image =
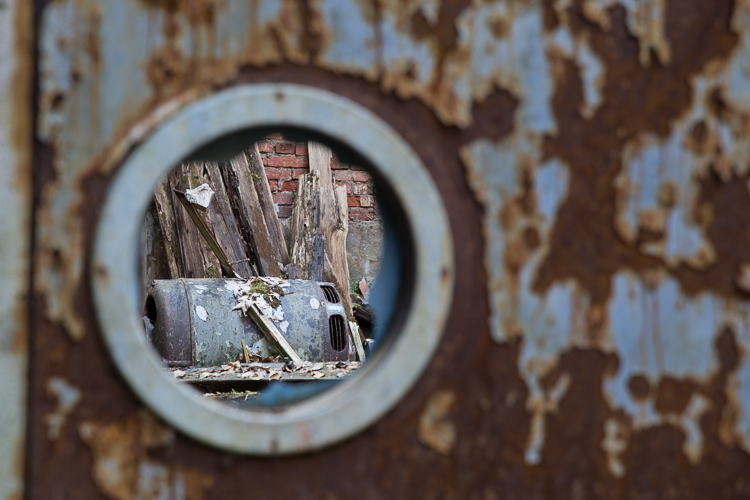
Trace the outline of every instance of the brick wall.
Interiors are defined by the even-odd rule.
[[[257,144],[265,166],[274,201],[278,206],[278,214],[280,218],[290,218],[298,184],[299,175],[309,173],[307,142],[297,143],[285,139],[282,135],[277,133],[268,136]],[[334,153],[331,166],[336,184],[346,186],[350,220],[361,221],[378,220],[379,212],[375,200],[371,178],[364,168],[339,163]]]

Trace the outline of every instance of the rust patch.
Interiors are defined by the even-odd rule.
[[[183,4],[187,3],[191,0],[184,1],[186,0],[141,0],[145,5],[149,7],[163,10],[167,12],[172,13],[179,11],[183,6]]]
[[[621,169],[621,153],[625,142],[647,131],[665,138],[671,130],[671,123],[690,107],[692,96],[689,80],[709,62],[729,56],[738,39],[730,28],[732,1],[724,0],[716,2],[671,2],[668,7],[666,32],[673,48],[669,66],[654,65],[644,68],[638,61],[639,43],[628,32],[623,8],[615,7],[609,10],[610,29],[604,32],[583,17],[580,3],[566,9],[572,31],[590,36],[592,49],[606,65],[606,80],[602,88],[602,103],[590,120],[582,119],[578,113],[579,104],[583,101],[581,81],[573,64],[566,61],[551,104],[557,121],[564,124],[556,137],[547,137],[544,144],[545,158],[562,158],[570,167],[570,194],[560,207],[551,236],[551,248],[535,279],[534,290],[541,294],[554,283],[573,277],[591,294],[593,303],[603,303],[610,294],[612,277],[617,270],[627,267],[638,272],[660,264],[659,260],[641,253],[620,241],[612,227],[612,221],[616,221],[614,179]],[[704,275],[692,282],[693,270],[676,274],[687,290],[694,293],[700,289],[717,289],[716,285],[699,285]],[[722,294],[731,293],[726,285],[736,274],[736,262],[730,277],[716,265],[710,269],[723,284]],[[709,45],[702,43],[694,36],[697,31],[716,41]],[[736,213],[728,217],[738,223],[743,219]],[[712,237],[719,256],[721,243]]]
[[[472,110],[473,120],[472,125],[463,132],[462,143],[466,144],[480,137],[493,140],[498,140],[510,134],[513,129],[513,118],[520,102],[507,91],[502,89],[496,89],[481,101],[475,102]]]
[[[651,391],[651,387],[649,382],[647,378],[642,375],[635,375],[629,379],[628,383],[628,387],[631,393],[636,400],[642,401],[648,398]]]
[[[93,477],[101,493],[111,500],[122,500],[158,498],[177,496],[182,491],[187,500],[202,500],[208,498],[207,493],[213,484],[213,479],[208,475],[194,469],[164,464],[149,457],[149,451],[172,447],[174,440],[173,430],[163,426],[151,413],[142,412],[122,420],[107,424],[92,422],[84,422],[79,425],[79,434],[83,442],[89,446],[93,459]]]
[[[688,380],[679,380],[669,376],[665,376],[660,380],[656,390],[655,409],[662,414],[681,414],[685,411],[693,393],[693,383]]]
[[[426,39],[431,37],[433,33],[432,28],[429,22],[426,18],[421,10],[417,10],[412,15],[410,19],[410,32],[415,39],[420,40]]]
[[[297,9],[300,17],[303,21],[304,30],[300,34],[300,45],[307,50],[309,60],[315,61],[318,57],[323,45],[323,23],[319,12],[311,6],[311,0],[296,0],[298,5]]]
[[[711,146],[716,144],[712,139],[714,139],[710,134],[708,127],[704,121],[700,120],[693,125],[687,140],[685,144],[689,149],[697,154],[706,154],[711,150]]]
[[[746,293],[750,293],[750,263],[744,262],[740,265],[739,272],[736,279],[736,286],[742,291]]]
[[[455,402],[456,397],[454,392],[447,390],[441,390],[432,394],[426,403],[424,410],[419,420],[418,429],[418,435],[421,442],[441,454],[446,455],[450,454],[456,442],[456,429],[454,423],[448,419],[449,413]]]
[[[701,272],[684,265],[674,271],[674,275],[678,278],[684,291],[689,294],[695,294],[704,291],[711,291],[717,294],[728,297],[743,298],[742,292],[736,286],[737,274],[743,263],[750,260],[750,192],[747,187],[748,177],[732,177],[730,181],[724,182],[716,176],[709,175],[701,181],[701,185],[698,206],[703,208],[702,213],[696,214],[697,217],[706,219],[706,233],[711,242],[717,257],[711,266]]]
[[[190,67],[190,64],[187,58],[177,46],[170,44],[152,52],[147,68],[147,73],[148,79],[152,86],[159,91],[164,91],[165,87],[184,84],[184,79]]]

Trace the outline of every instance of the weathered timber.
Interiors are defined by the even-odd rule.
[[[324,236],[319,232],[320,218],[320,186],[318,172],[314,172],[300,176],[291,219],[290,258],[291,262],[289,266],[288,273],[290,279],[305,279],[319,281],[323,281],[324,261]]]
[[[296,352],[269,318],[267,318],[256,304],[251,304],[248,310],[252,319],[263,333],[271,344],[275,346],[283,356],[287,357],[297,364],[303,361]]]
[[[214,199],[212,203],[214,210],[209,211],[213,228],[217,241],[224,251],[234,271],[244,278],[257,274],[255,259],[248,251],[248,246],[239,229],[236,217],[233,211],[224,181],[221,169],[217,163],[207,163],[205,167],[210,180],[209,184],[215,192]]]
[[[340,293],[349,321],[354,321],[351,299],[349,292],[349,284],[350,278],[346,247],[346,240],[348,232],[348,215],[347,194],[345,186],[336,186],[334,190],[335,212],[334,223],[330,235],[325,238],[329,246],[326,250],[328,258],[326,262],[330,264],[330,281],[336,285]]]
[[[289,264],[290,260],[282,226],[277,214],[272,194],[263,163],[256,143],[251,150],[247,151],[248,166],[258,198],[260,207],[264,215],[265,220],[272,246],[276,252],[276,256],[281,267],[285,267]]]
[[[170,278],[175,279],[181,277],[185,277],[182,263],[180,245],[180,240],[177,230],[173,200],[171,190],[169,177],[165,177],[159,184],[155,192],[155,204],[163,239],[165,250],[167,263],[170,274]]]
[[[216,278],[222,276],[220,263],[188,213],[178,200],[176,193],[171,191],[177,231],[180,243],[180,250],[184,274],[180,277],[193,278]],[[202,174],[201,164],[183,164],[169,175],[171,190],[183,191],[194,188],[207,181]]]
[[[150,290],[152,281],[171,278],[171,274],[165,249],[164,237],[160,228],[159,217],[155,206],[152,206],[146,213],[141,233],[140,279],[141,285],[141,304]]]
[[[218,260],[222,269],[224,276],[234,277],[235,274],[226,255],[219,244],[213,231],[207,214],[201,214],[199,208],[192,204],[188,200],[185,194],[175,189],[174,193],[192,220],[213,253]]]
[[[325,253],[326,257],[324,271],[324,280],[334,283],[341,296],[349,322],[354,320],[349,293],[349,274],[346,253],[346,237],[348,230],[348,211],[346,189],[342,186],[334,186],[331,165],[332,151],[327,147],[321,144],[313,142],[308,142],[308,155],[311,173],[317,172],[320,180],[319,231],[323,236]]]
[[[266,222],[266,218],[253,181],[247,155],[241,154],[231,160],[222,170],[228,195],[237,218],[238,225],[241,233],[249,245],[254,255],[257,259],[259,275],[283,277],[279,263],[283,261],[279,255],[279,251],[275,247]]]
[[[356,321],[349,321],[349,326],[350,336],[352,340],[356,350],[357,358],[360,362],[366,362],[366,357],[363,346],[359,326]]]

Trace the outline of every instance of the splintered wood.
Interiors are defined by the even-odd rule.
[[[280,221],[276,215],[270,189],[256,149],[233,158],[229,164],[203,163],[183,164],[162,181],[155,192],[155,205],[166,251],[169,276],[154,276],[158,279],[186,277],[191,278],[206,278],[262,275],[282,277],[282,268],[288,264],[289,256]],[[182,194],[206,184],[214,192],[205,208],[196,202],[183,206],[185,198]]]
[[[291,251],[289,273],[289,278],[322,281],[325,260],[324,245],[324,235],[319,231],[320,223],[320,186],[319,175],[316,171],[312,173],[300,176],[297,193],[291,217]]]
[[[323,280],[333,283],[341,296],[349,321],[354,321],[349,293],[349,273],[346,254],[346,238],[348,231],[348,213],[346,187],[340,186],[335,186],[331,169],[332,150],[318,143],[308,142],[308,151],[311,176],[317,174],[319,181],[317,216],[317,231],[322,237],[324,249],[323,274]],[[297,210],[296,204],[293,210]]]
[[[249,158],[247,154],[241,154],[231,160],[225,167],[225,174],[227,183],[229,198],[241,224],[242,232],[256,259],[258,274],[266,276],[282,277],[281,267],[288,263],[288,254],[282,232],[270,231],[269,227],[280,226],[269,192],[269,196],[259,195],[252,175],[265,177],[264,169],[257,172],[251,171]],[[257,156],[257,148],[253,155]]]

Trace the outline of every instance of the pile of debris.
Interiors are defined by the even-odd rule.
[[[292,381],[317,380],[328,378],[344,378],[360,367],[360,363],[355,361],[349,362],[321,362],[315,363],[303,361],[299,363],[254,363],[246,364],[235,362],[216,367],[204,368],[173,368],[171,372],[174,378],[186,381],[200,381],[205,380],[230,382],[245,379],[256,381],[263,381],[283,380]]]

